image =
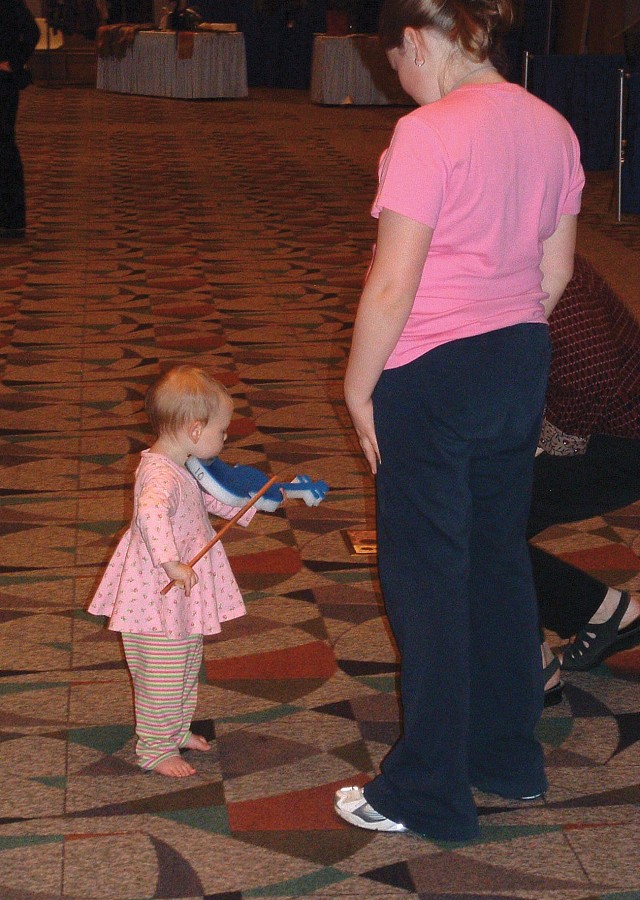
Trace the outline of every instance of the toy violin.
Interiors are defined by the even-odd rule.
[[[189,457],[186,462],[186,467],[199,483],[202,489],[221,502],[234,507],[242,505],[264,487],[268,480],[267,476],[257,468],[243,465],[230,466],[217,458],[210,460],[202,460],[195,457]],[[274,482],[255,503],[257,509],[266,512],[272,512],[280,506],[285,497],[303,500],[307,506],[317,506],[325,497],[330,487],[323,481],[314,481],[306,475],[296,475],[292,482]]]

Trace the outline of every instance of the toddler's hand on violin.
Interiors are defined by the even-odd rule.
[[[193,568],[185,564],[178,561],[171,561],[162,565],[168,577],[184,590],[185,596],[189,596],[192,589],[199,580]]]

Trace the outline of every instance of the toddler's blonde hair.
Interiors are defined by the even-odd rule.
[[[175,434],[193,422],[200,422],[205,426],[210,418],[216,416],[225,400],[231,400],[230,395],[224,386],[214,378],[205,369],[189,365],[179,365],[170,369],[151,385],[145,397],[145,409],[152,427],[156,435],[167,434]]]

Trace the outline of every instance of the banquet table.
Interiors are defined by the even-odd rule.
[[[121,93],[189,99],[246,97],[248,93],[244,35],[239,32],[198,32],[188,36],[193,39],[191,58],[181,58],[185,53],[178,54],[178,36],[175,32],[140,31],[121,57],[116,55],[98,56],[97,89]]]
[[[396,74],[392,70],[377,37],[369,34],[353,34],[346,36],[332,36],[317,33],[314,39],[310,92],[312,102],[327,105],[414,105],[414,101],[402,90]]]

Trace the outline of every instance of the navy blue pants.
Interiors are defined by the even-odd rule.
[[[478,820],[471,787],[513,798],[542,792],[546,787],[542,749],[533,732],[543,708],[543,684],[536,603],[525,531],[529,510],[534,456],[541,423],[550,355],[547,326],[527,323],[448,343],[404,366],[383,372],[374,393],[374,419],[382,460],[377,477],[377,515],[379,571],[386,609],[401,655],[402,735],[383,762],[381,774],[365,787],[365,796],[376,810],[416,831],[440,840],[466,840],[478,834]]]

